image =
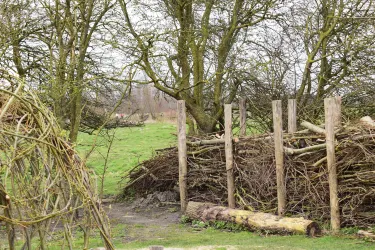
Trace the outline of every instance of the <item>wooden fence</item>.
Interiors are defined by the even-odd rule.
[[[336,233],[340,228],[340,222],[337,173],[335,154],[335,128],[341,126],[341,97],[334,97],[324,99],[325,121],[325,128],[320,128],[306,122],[303,123],[306,127],[310,126],[313,131],[326,135],[326,142],[324,145],[326,148],[329,185],[331,217],[331,230]],[[242,98],[239,103],[240,125],[240,138],[234,140],[232,132],[232,104],[225,104],[224,110],[225,122],[225,129],[224,140],[213,140],[208,144],[225,143],[225,151],[227,178],[228,204],[229,208],[235,208],[235,199],[234,194],[235,188],[233,168],[233,143],[239,140],[246,135],[246,102]],[[282,104],[280,100],[276,100],[272,102],[273,118],[273,127],[274,129],[273,138],[275,149],[276,170],[278,209],[278,216],[284,216],[286,205],[286,191],[284,167],[284,159],[285,149],[283,143],[283,133]],[[178,101],[177,105],[178,119],[177,123],[178,135],[179,169],[179,180],[181,207],[181,211],[185,213],[188,199],[187,184],[187,150],[185,101]],[[290,99],[288,102],[288,133],[293,133],[297,132],[297,109],[296,100]]]

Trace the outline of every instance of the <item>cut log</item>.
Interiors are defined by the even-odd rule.
[[[362,230],[359,230],[357,233],[358,235],[366,238],[370,238],[375,239],[375,235],[374,233]]]
[[[243,210],[232,209],[210,203],[193,202],[189,202],[186,211],[186,215],[193,219],[199,219],[203,221],[227,221],[242,225],[250,229],[258,229],[276,232],[285,232],[301,234],[309,236],[316,236],[321,232],[317,223],[303,218],[295,218],[281,217],[266,213]]]
[[[364,116],[366,117],[362,117],[360,120],[360,122],[364,127],[369,128],[375,128],[375,121],[369,116]]]
[[[164,250],[164,247],[162,246],[151,246],[150,245],[149,250]]]

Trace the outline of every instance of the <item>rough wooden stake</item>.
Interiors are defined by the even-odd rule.
[[[340,215],[339,211],[338,188],[337,171],[336,167],[335,150],[335,138],[334,129],[336,113],[335,109],[337,108],[336,102],[335,98],[327,98],[324,100],[325,114],[325,123],[326,139],[327,159],[328,175],[330,198],[331,220],[331,228],[334,233],[338,232],[340,228]]]
[[[227,178],[228,200],[228,206],[231,208],[235,208],[235,204],[234,191],[235,191],[234,184],[233,163],[233,152],[232,131],[232,104],[225,104],[225,110],[224,108],[225,118],[225,148],[226,164]]]
[[[181,209],[182,213],[185,213],[187,204],[187,157],[186,134],[186,118],[185,105],[185,101],[181,100],[177,102],[178,122],[178,127],[177,125],[178,133],[178,144],[179,166],[179,181],[180,195]]]
[[[288,102],[288,133],[293,133],[297,132],[297,103],[295,99],[289,99]]]
[[[342,117],[341,108],[341,102],[342,104],[341,96],[337,96],[335,97],[334,98],[335,105],[334,114],[334,126],[337,127],[341,127],[341,115]]]
[[[275,151],[276,165],[277,185],[278,207],[278,213],[281,217],[285,212],[286,202],[286,190],[284,176],[284,170],[283,165],[284,161],[283,148],[283,142],[282,119],[282,104],[280,100],[272,101],[273,116],[274,134]]]
[[[246,99],[241,98],[239,102],[240,118],[240,132],[239,136],[241,137],[246,136]]]

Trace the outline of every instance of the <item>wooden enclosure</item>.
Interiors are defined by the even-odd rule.
[[[274,131],[268,139],[273,140],[275,148],[276,174],[277,188],[278,214],[280,217],[284,215],[287,202],[287,197],[285,179],[284,160],[285,154],[293,154],[313,150],[313,147],[326,148],[326,156],[328,172],[329,192],[330,196],[331,226],[332,232],[337,232],[340,228],[340,220],[338,196],[338,186],[336,165],[335,158],[335,130],[341,126],[341,97],[334,97],[324,99],[325,115],[325,124],[324,128],[305,122],[300,124],[309,130],[325,136],[326,143],[307,148],[295,149],[286,148],[283,144],[283,129],[282,102],[278,100],[273,101],[272,104]],[[246,137],[246,103],[244,99],[241,99],[239,104],[240,124],[240,138],[233,138],[232,131],[232,104],[225,104],[225,130],[224,139],[207,140],[203,140],[199,142],[187,142],[186,137],[186,118],[184,102],[179,100],[177,109],[178,115],[178,142],[179,164],[179,180],[181,203],[181,211],[185,213],[188,201],[187,182],[187,163],[186,144],[193,145],[197,143],[218,144],[225,144],[225,152],[226,166],[227,178],[228,204],[229,208],[235,208],[235,185],[233,171],[233,144],[241,140],[241,137]],[[292,135],[297,132],[297,104],[295,99],[289,99],[287,108],[288,120],[287,132]]]

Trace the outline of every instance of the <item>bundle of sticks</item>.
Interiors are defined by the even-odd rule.
[[[375,224],[375,212],[373,208],[375,204],[375,126],[373,120],[368,117],[359,122],[348,124],[336,130],[336,154],[339,190],[340,211],[342,224],[346,226],[358,226],[363,227]],[[287,201],[287,214],[291,215],[300,216],[317,221],[326,222],[330,217],[328,175],[326,159],[325,134],[324,126],[318,126],[304,121],[300,126],[307,128],[292,134],[284,133],[284,161]],[[276,173],[273,138],[272,134],[261,135],[236,139],[234,145],[234,162],[236,195],[236,204],[239,208],[257,211],[276,213],[277,209],[277,198]],[[225,204],[227,200],[225,157],[224,143],[222,139],[210,140],[197,139],[188,143],[188,197],[190,201],[208,202]],[[134,192],[138,195],[143,195],[154,192],[175,189],[178,184],[178,155],[177,148],[170,148],[162,151],[153,159],[146,161],[132,169],[125,177],[128,181],[124,191],[124,195]]]
[[[78,156],[72,145],[65,139],[56,119],[51,112],[49,108],[44,105],[32,91],[23,90],[23,80],[19,85],[15,92],[0,87],[0,221],[5,223],[6,230],[5,235],[1,232],[1,237],[8,237],[8,249],[16,249],[16,239],[19,238],[20,249],[31,249],[31,243],[37,241],[41,249],[46,249],[48,236],[53,238],[57,235],[56,224],[64,229],[64,243],[63,247],[72,249],[74,235],[71,231],[78,226],[83,230],[85,248],[88,248],[92,228],[97,228],[107,249],[114,249],[110,234],[109,222],[95,188],[96,184],[92,177],[92,173]],[[84,210],[83,216],[78,217],[76,212],[80,209]]]

